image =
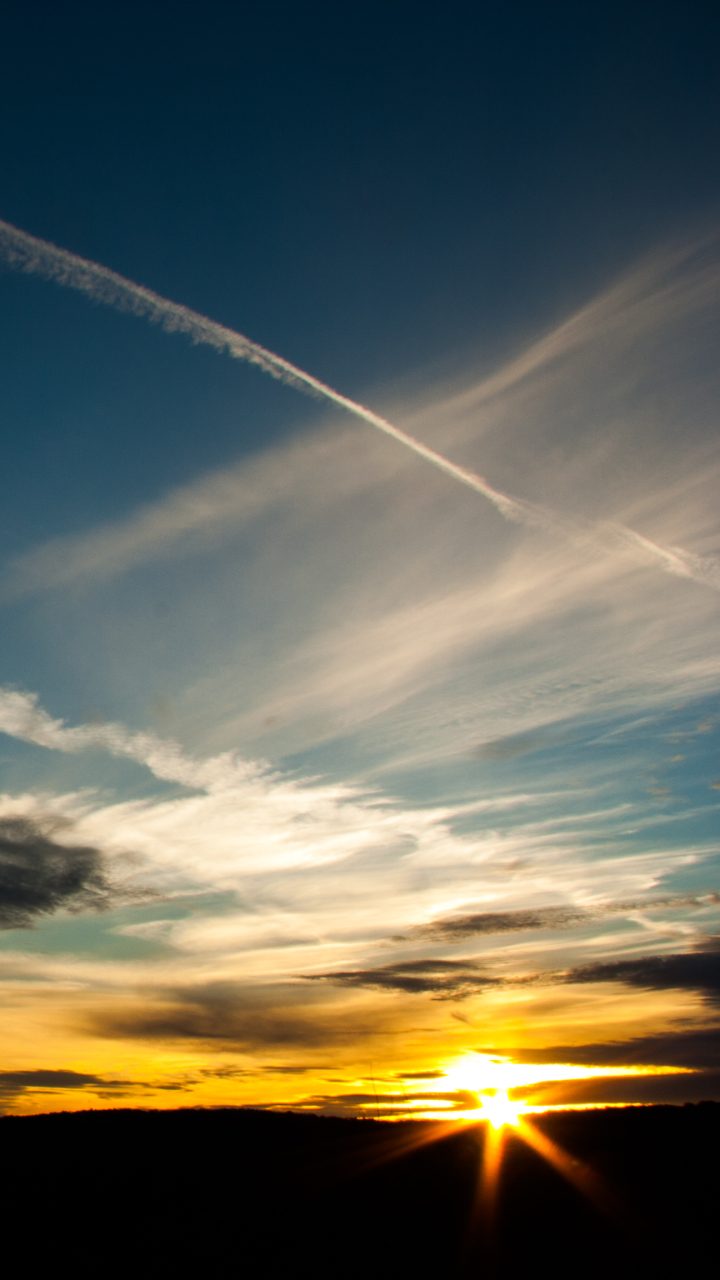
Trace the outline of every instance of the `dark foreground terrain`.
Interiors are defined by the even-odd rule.
[[[636,1276],[713,1274],[718,1264],[720,1103],[694,1105],[554,1114],[534,1119],[534,1126],[570,1156],[569,1174],[590,1192],[590,1197],[557,1172],[528,1145],[512,1134],[506,1141],[494,1209],[480,1187],[485,1125],[439,1130],[427,1123],[352,1120],[240,1110],[102,1111],[0,1119],[4,1238],[32,1275],[45,1265],[83,1275],[129,1269],[142,1276],[198,1273],[240,1276],[396,1277]]]

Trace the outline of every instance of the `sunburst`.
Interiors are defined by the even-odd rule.
[[[480,1118],[488,1121],[494,1130],[498,1130],[506,1126],[516,1127],[520,1124],[521,1106],[509,1098],[507,1090],[498,1089],[482,1096],[482,1105]]]

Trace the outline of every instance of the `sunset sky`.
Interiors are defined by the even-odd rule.
[[[584,5],[112,3],[30,4],[4,19],[0,82],[0,407],[4,466],[0,534],[0,1110],[22,1112],[121,1106],[260,1105],[354,1115],[481,1116],[482,1090],[507,1089],[527,1107],[720,1099],[720,439],[718,433],[720,281],[720,22],[707,4]],[[301,377],[268,376],[237,333],[324,385],[312,396]],[[374,414],[440,457],[437,462],[372,424]]]

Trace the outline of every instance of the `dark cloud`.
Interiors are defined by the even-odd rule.
[[[7,1100],[29,1092],[47,1093],[60,1091],[89,1089],[96,1092],[123,1090],[133,1086],[131,1081],[123,1080],[107,1080],[95,1075],[68,1070],[38,1069],[32,1070],[0,1072],[0,1099]]]
[[[508,761],[551,745],[567,742],[567,738],[557,738],[553,740],[547,733],[537,733],[520,736],[513,736],[496,739],[477,746],[469,753],[476,758],[484,760],[501,762]]]
[[[84,1029],[108,1038],[203,1042],[232,1050],[277,1050],[288,1047],[304,1049],[310,1054],[330,1045],[349,1044],[378,1035],[399,1033],[398,1010],[383,1003],[373,1009],[346,1004],[331,988],[357,988],[458,1001],[487,991],[520,986],[613,981],[660,988],[678,986],[705,991],[714,999],[720,987],[720,954],[710,950],[684,955],[595,964],[562,973],[543,973],[493,976],[476,960],[419,959],[375,967],[308,975],[301,981],[255,985],[224,981],[188,987],[146,989],[131,1000],[104,1003],[91,1016]],[[584,1061],[594,1065],[635,1060],[626,1046],[598,1048],[609,1057],[594,1057],[595,1046],[570,1049],[564,1058],[559,1049],[535,1059],[522,1050],[518,1061]],[[681,1059],[651,1056],[647,1061],[653,1065],[684,1065]],[[643,1042],[649,1053],[660,1049],[659,1042],[651,1038]]]
[[[405,961],[367,969],[346,970],[308,976],[307,981],[331,983],[336,986],[368,988],[417,994],[429,994],[435,999],[460,1000],[493,988],[533,984],[619,982],[648,989],[667,989],[682,988],[699,991],[711,1004],[720,1003],[720,939],[710,938],[694,952],[591,964],[560,973],[549,972],[498,977],[488,973],[476,960],[469,958],[459,961],[428,959]],[[515,918],[522,913],[507,913]]]
[[[571,906],[546,907],[533,910],[516,910],[504,912],[486,912],[442,919],[413,928],[404,935],[395,935],[391,941],[401,942],[413,938],[421,938],[432,941],[457,941],[469,936],[529,930],[560,930],[571,929],[607,916],[626,914],[640,910],[649,911],[664,909],[707,908],[720,903],[720,895],[712,893],[701,896],[673,895],[659,898],[605,903],[592,911]]]
[[[508,1090],[509,1096],[533,1105],[556,1106],[593,1103],[598,1104],[669,1104],[720,1100],[720,1071],[700,1071],[696,1073],[661,1074],[630,1077],[599,1077],[581,1080],[545,1081]]]
[[[0,928],[30,928],[35,917],[54,912],[61,907],[74,912],[90,909],[102,910],[108,907],[115,894],[104,873],[102,855],[95,848],[83,846],[69,846],[57,843],[35,823],[25,818],[0,819]]]
[[[477,1094],[469,1090],[444,1091],[446,1092],[432,1091],[405,1095],[405,1101],[410,1107],[419,1102],[429,1103],[434,1105],[440,1103],[451,1104],[453,1110],[471,1110],[480,1108],[480,1102]]]
[[[225,1065],[219,1065],[219,1066],[200,1068],[198,1073],[201,1077],[224,1079],[232,1079],[254,1075],[258,1074],[245,1068]]]
[[[454,1112],[479,1109],[480,1103],[477,1094],[466,1090],[458,1090],[442,1092],[429,1091],[424,1093],[392,1094],[380,1090],[371,1092],[360,1092],[332,1095],[312,1095],[293,1105],[295,1109],[346,1114],[360,1114],[385,1117],[392,1116],[412,1115],[422,1110],[442,1110],[450,1114]]]
[[[527,1064],[554,1064],[608,1066],[669,1066],[720,1071],[720,1026],[697,1029],[685,1029],[620,1041],[571,1045],[553,1045],[541,1049],[507,1048],[502,1052],[515,1062]],[[478,1052],[493,1054],[496,1050],[481,1048]]]
[[[186,1040],[243,1050],[291,1047],[312,1050],[332,1044],[351,1043],[397,1028],[397,1019],[388,1011],[387,1018],[377,1011],[341,1009],[305,984],[246,985],[230,982],[217,982],[190,987],[143,991],[136,1000],[113,1006],[106,1003],[92,1014],[84,1029],[102,1037],[159,1040]]]
[[[412,938],[421,938],[431,941],[457,941],[469,936],[538,929],[568,929],[593,918],[585,911],[570,907],[549,907],[536,910],[519,910],[504,912],[486,912],[438,920],[412,929],[405,935],[397,935],[391,940],[399,942]]]
[[[276,1065],[264,1065],[262,1068],[263,1072],[267,1072],[285,1075],[296,1075],[305,1074],[311,1071],[327,1069],[327,1066],[298,1066]]]
[[[621,982],[628,985],[655,990],[678,989],[689,989],[701,992],[709,1003],[720,1004],[720,938],[708,938],[702,948],[691,952],[618,961],[597,963],[577,968],[565,975],[564,981],[570,983]]]
[[[692,908],[705,909],[720,904],[720,894],[712,892],[697,895],[675,894],[666,896],[607,903],[595,913],[601,917],[606,915],[637,911],[650,911],[662,909],[679,909]]]
[[[437,999],[457,999],[502,984],[502,980],[489,977],[470,962],[416,961],[385,968],[313,975],[300,982],[255,985],[224,981],[180,988],[146,988],[130,1000],[106,1001],[85,1017],[80,1029],[103,1038],[202,1042],[231,1051],[301,1049],[312,1053],[333,1045],[353,1045],[376,1036],[397,1035],[403,1028],[396,1007],[356,1007],[330,990],[331,986],[366,988],[427,994]],[[290,1069],[281,1064],[274,1069],[283,1073]],[[300,1060],[304,1070],[309,1059]]]
[[[442,1078],[447,1074],[441,1070],[430,1070],[424,1071],[396,1073],[396,1078],[403,1080],[418,1080]]]
[[[406,992],[411,994],[428,993],[436,999],[460,999],[502,984],[503,980],[490,976],[482,971],[470,960],[460,962],[433,959],[395,963],[371,969],[340,971],[311,976],[308,981],[321,981],[347,987],[359,987]]]

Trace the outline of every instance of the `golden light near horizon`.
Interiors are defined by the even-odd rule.
[[[678,1068],[638,1066],[625,1065],[620,1067],[587,1065],[574,1063],[545,1063],[537,1064],[514,1062],[510,1059],[472,1052],[446,1065],[445,1082],[455,1088],[472,1089],[480,1094],[490,1090],[503,1091],[549,1081],[590,1079],[600,1077],[623,1077],[665,1074],[670,1070],[677,1073]]]
[[[512,1096],[515,1091],[531,1089],[534,1085],[606,1078],[675,1074],[684,1068],[626,1066],[620,1067],[594,1066],[562,1063],[528,1064],[473,1051],[451,1061],[442,1062],[442,1089],[467,1095],[469,1105],[437,1108],[425,1104],[412,1114],[412,1093],[404,1089],[395,1100],[406,1118],[409,1114],[430,1120],[449,1120],[465,1123],[488,1121],[495,1130],[505,1126],[522,1127],[522,1117],[554,1109],[585,1109],[600,1104],[564,1102],[561,1098],[550,1104]]]
[[[510,1099],[506,1090],[498,1090],[482,1097],[482,1106],[479,1119],[488,1121],[493,1129],[499,1130],[506,1126],[517,1127],[520,1123],[520,1117],[523,1111],[522,1105]]]

